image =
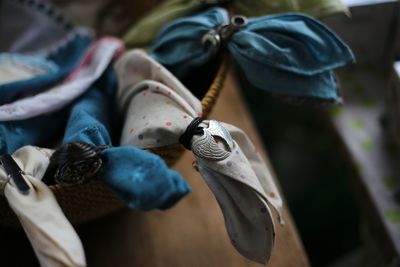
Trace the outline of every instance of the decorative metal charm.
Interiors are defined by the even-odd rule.
[[[63,185],[70,185],[81,184],[93,178],[100,169],[102,165],[102,161],[99,155],[107,146],[102,146],[98,147],[81,142],[76,142],[74,143],[66,144],[62,146],[54,152],[51,158],[51,164],[57,166],[54,174],[54,178],[57,183]]]
[[[215,120],[209,120],[209,128],[203,128],[203,135],[193,141],[191,148],[193,152],[197,157],[209,160],[215,161],[219,161],[224,159],[228,157],[233,148],[233,140],[230,134],[226,128],[219,122]]]
[[[231,18],[230,24],[224,25],[219,25],[211,30],[203,36],[202,41],[203,44],[207,44],[207,43],[211,44],[214,54],[218,52],[222,44],[228,40],[233,34],[241,28],[245,27],[248,23],[248,19],[245,16],[237,15]]]
[[[213,136],[219,137],[224,141],[226,142],[227,146],[231,149],[233,146],[233,140],[229,132],[219,121],[215,120],[210,120],[209,123],[209,125],[207,129],[212,135]]]

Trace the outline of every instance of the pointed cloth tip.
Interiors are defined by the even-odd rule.
[[[81,242],[73,227],[66,218],[51,191],[41,180],[46,170],[52,150],[37,148],[39,147],[27,146],[18,150],[12,155],[15,161],[21,169],[23,177],[31,189],[28,194],[22,194],[17,189],[12,181],[6,185],[4,193],[11,208],[15,212],[31,243],[41,266],[67,266],[86,267],[86,262],[83,247]],[[0,180],[5,180],[7,176],[3,168],[0,168]]]
[[[203,131],[197,131],[191,136],[190,147],[196,157],[198,168],[217,200],[223,213],[227,230],[233,245],[241,254],[250,259],[259,262],[266,262],[270,257],[274,243],[275,235],[275,228],[271,212],[268,205],[272,206],[280,215],[282,207],[282,201],[274,181],[262,158],[256,155],[254,146],[244,132],[231,125],[210,120],[196,124],[196,128],[201,127]],[[133,51],[128,53],[117,63],[116,68],[119,79],[118,100],[125,108],[126,120],[122,131],[121,144],[135,146],[141,148],[153,148],[179,143],[180,138],[197,115],[202,112],[200,101],[196,98],[167,70],[145,54]]]

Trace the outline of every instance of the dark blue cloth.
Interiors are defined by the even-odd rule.
[[[0,154],[6,153],[11,154],[20,147],[27,145],[34,145],[47,147],[53,143],[65,127],[65,121],[68,107],[57,112],[47,115],[39,116],[31,119],[16,121],[0,122]]]
[[[132,146],[124,146],[107,148],[101,152],[100,156],[102,159],[103,164],[100,171],[97,175],[98,178],[111,188],[114,193],[126,203],[129,207],[141,210],[148,210],[156,208],[164,209],[173,205],[190,191],[190,187],[177,172],[170,170],[163,161],[158,156]],[[116,88],[116,77],[112,68],[108,68],[101,78],[76,103],[71,110],[67,127],[63,143],[79,142],[83,142],[97,146],[107,145],[111,145],[112,143],[109,131],[109,123],[117,117],[112,101]]]
[[[230,54],[251,84],[260,89],[284,96],[314,98],[336,102],[339,97],[333,71],[334,69],[345,65],[354,62],[354,56],[349,47],[328,28],[316,20],[306,15],[295,13],[275,15],[254,18],[250,18],[247,25],[232,35],[225,45]],[[213,8],[195,16],[178,19],[164,27],[155,40],[150,53],[159,62],[166,67],[180,79],[184,79],[199,67],[204,65],[214,57],[213,48],[208,44],[202,44],[202,37],[212,29],[219,25],[225,25],[229,23],[227,11],[221,8]]]

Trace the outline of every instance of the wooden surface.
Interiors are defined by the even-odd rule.
[[[192,187],[192,192],[184,199],[171,209],[163,212],[157,211],[141,213],[125,209],[100,220],[76,227],[84,245],[89,267],[124,267],[128,266],[149,267],[189,267],[193,266],[210,267],[263,266],[244,259],[231,245],[226,232],[222,214],[213,196],[203,180],[192,167],[193,157],[187,152],[175,167],[185,177]],[[253,126],[248,113],[240,99],[235,81],[231,74],[226,82],[221,96],[211,117],[217,119],[234,124],[246,131],[263,153],[262,146]],[[285,206],[284,215],[287,224],[283,227],[277,225],[277,243],[268,267],[302,267],[309,266],[304,250],[289,213]],[[15,266],[35,266],[36,261],[25,235],[20,231],[14,231],[7,229],[0,229],[0,255],[2,259],[2,266],[10,267]]]

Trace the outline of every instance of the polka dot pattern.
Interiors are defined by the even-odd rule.
[[[265,231],[266,227],[270,229],[274,227],[271,223],[271,215],[265,203],[270,203],[280,215],[281,200],[278,194],[272,198],[270,192],[278,192],[266,166],[260,157],[244,154],[249,153],[255,154],[256,149],[246,135],[241,130],[226,124],[227,129],[232,132],[234,136],[240,136],[234,143],[234,150],[228,154],[227,158],[217,161],[208,161],[200,157],[195,157],[197,169],[206,181],[221,207],[228,226],[236,226],[228,231],[232,244],[244,251],[253,251],[254,255],[264,257],[269,250],[266,246],[266,240],[272,240],[273,231]],[[190,92],[180,84],[163,69],[159,70],[154,67],[151,74],[153,80],[145,81],[139,80],[142,89],[147,86],[147,94],[140,90],[136,95],[132,93],[126,117],[126,129],[136,129],[132,132],[123,131],[124,135],[121,141],[121,145],[132,145],[144,148],[158,147],[178,143],[179,137],[195,117],[202,117],[201,104],[199,100],[190,96]],[[148,64],[143,59],[137,60],[138,74],[150,68],[144,67],[141,71],[140,66]],[[240,224],[244,221],[251,220],[251,224]],[[130,88],[125,84],[121,84],[120,88]],[[205,120],[203,125],[207,125],[209,121]],[[201,138],[197,134],[194,138]],[[249,248],[247,244],[253,244]],[[153,101],[157,99],[157,104]]]

